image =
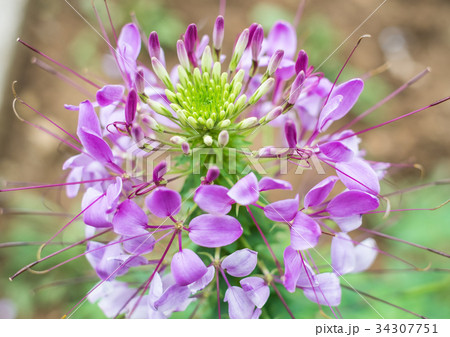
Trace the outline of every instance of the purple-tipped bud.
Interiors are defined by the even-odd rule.
[[[189,143],[185,142],[184,141],[181,145],[182,150],[184,154],[189,155],[190,151],[190,147]]]
[[[188,53],[189,54],[194,53],[195,51],[198,37],[197,32],[197,26],[194,24],[190,24],[187,28],[184,38],[185,46]]]
[[[218,138],[218,142],[219,146],[223,147],[227,145],[229,141],[229,134],[227,130],[223,130],[219,133]]]
[[[153,182],[159,182],[167,172],[167,165],[166,161],[161,161],[160,163],[156,165],[156,166],[153,170]]]
[[[289,93],[288,102],[290,104],[295,104],[302,91],[303,84],[305,81],[306,76],[304,71],[302,69],[298,74],[291,86],[291,92]]]
[[[264,38],[264,31],[262,26],[258,25],[256,28],[251,41],[252,59],[253,61],[257,61],[260,52],[262,47],[262,43]]]
[[[135,83],[136,89],[138,93],[144,93],[145,87],[145,80],[144,73],[143,69],[138,69],[138,71],[136,73]]]
[[[260,25],[257,23],[252,23],[248,29],[249,31],[249,38],[248,43],[246,47],[246,48],[250,47],[254,34],[256,30],[256,28]]]
[[[178,40],[177,43],[177,53],[180,63],[185,69],[189,70],[190,68],[189,58],[187,52],[185,45],[185,44],[182,40]]]
[[[216,166],[211,166],[208,170],[206,176],[205,183],[209,184],[213,182],[213,181],[219,177],[220,173],[220,171],[218,167]]]
[[[159,39],[157,34],[154,30],[152,33],[150,33],[148,45],[148,49],[150,57],[150,58],[155,57],[160,60],[161,60],[160,54],[161,56],[161,51]]]
[[[221,50],[224,36],[224,20],[223,16],[219,15],[216,20],[213,31],[213,45],[215,50]]]
[[[288,119],[285,125],[285,135],[289,148],[296,148],[297,142],[297,132],[295,124],[291,119]]]
[[[127,99],[125,109],[125,120],[127,124],[132,124],[135,118],[136,112],[137,107],[138,97],[135,90],[133,88],[129,93]]]
[[[282,50],[277,50],[272,56],[269,62],[267,69],[269,76],[272,76],[275,72],[280,64],[282,60],[284,55],[284,51]]]
[[[300,50],[295,65],[295,72],[298,74],[302,71],[306,74],[307,69],[308,65],[308,57],[307,53],[303,50]]]
[[[301,70],[292,84],[290,92],[288,99],[288,103],[294,105],[300,95],[306,76],[304,71],[302,70]]]
[[[283,110],[283,108],[279,106],[269,112],[266,116],[265,122],[267,123],[272,121],[276,119],[276,118],[280,116]]]

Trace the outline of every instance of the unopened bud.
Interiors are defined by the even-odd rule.
[[[282,60],[284,55],[284,51],[282,50],[277,50],[272,56],[269,62],[267,69],[268,75],[271,76],[273,75],[279,66]]]
[[[213,61],[210,47],[208,46],[206,46],[204,51],[202,55],[201,64],[202,72],[205,73],[210,73],[211,71],[212,63]]]
[[[248,103],[251,105],[254,104],[271,89],[274,84],[275,80],[273,78],[269,78],[260,85],[260,86],[250,98]]]
[[[188,71],[190,70],[190,64],[188,55],[186,49],[185,44],[182,40],[178,40],[177,43],[177,55],[181,65],[183,67]]]
[[[163,105],[160,103],[150,99],[147,99],[146,103],[147,103],[152,110],[161,115],[167,117],[172,118],[173,116],[171,112]]]
[[[250,117],[241,121],[237,126],[238,129],[246,129],[256,125],[258,123],[258,119],[255,117]]]
[[[174,136],[170,138],[170,142],[172,142],[173,144],[180,145],[187,141],[186,140],[184,137],[178,136]]]
[[[167,71],[160,61],[155,57],[154,56],[151,60],[153,69],[155,73],[168,89],[172,91],[175,91],[174,87],[172,83],[169,75]]]
[[[190,148],[189,143],[185,142],[184,141],[181,145],[182,150],[184,154],[188,155],[190,152]]]
[[[224,130],[223,130],[219,133],[218,138],[218,143],[220,147],[223,147],[227,145],[229,141],[229,135],[228,131]]]
[[[203,137],[203,141],[205,145],[210,146],[212,145],[213,141],[212,137],[210,135],[206,135]]]
[[[191,54],[195,52],[198,37],[197,30],[197,26],[194,24],[190,24],[187,28],[184,38],[185,46],[188,54]]]
[[[252,59],[253,61],[257,61],[260,52],[262,47],[262,43],[264,38],[264,33],[263,29],[261,25],[257,25],[257,26],[252,37],[251,43]]]
[[[138,71],[136,72],[135,83],[136,89],[138,93],[144,93],[145,89],[145,78],[144,71],[142,68],[138,68]]]
[[[260,123],[264,123],[265,124],[270,122],[274,120],[282,114],[283,108],[281,107],[276,107],[276,108],[272,110],[263,117],[264,119],[262,122],[260,119]]]
[[[300,50],[295,64],[295,72],[298,74],[302,71],[306,73],[308,65],[308,57],[307,53],[303,50]]]
[[[231,121],[228,119],[226,119],[218,123],[218,127],[221,128],[227,128],[230,124],[231,126]]]
[[[154,31],[150,33],[148,44],[148,49],[150,57],[150,59],[154,57],[161,61],[161,51],[159,39],[157,33]]]
[[[155,131],[162,132],[160,131],[164,131],[164,129],[153,117],[146,115],[145,114],[142,118],[142,123],[146,126]]]
[[[285,135],[289,148],[296,148],[297,144],[297,132],[295,124],[291,119],[288,119],[285,125]]]
[[[217,52],[221,50],[224,36],[224,20],[223,16],[218,16],[215,23],[213,31],[213,44],[214,48]]]
[[[299,97],[301,93],[304,81],[305,81],[306,75],[305,77],[305,73],[302,69],[298,74],[293,83],[292,84],[290,92],[288,99],[288,103],[292,105],[294,105]]]
[[[205,183],[211,184],[209,183],[211,183],[220,176],[220,171],[218,167],[216,166],[210,166],[208,170],[206,176]]]
[[[143,140],[145,137],[144,133],[142,129],[139,125],[135,124],[131,129],[131,135],[135,142],[139,142]]]
[[[129,93],[127,97],[125,108],[125,120],[127,124],[132,124],[135,118],[137,107],[138,97],[135,90],[133,88]]]
[[[249,36],[249,30],[245,29],[240,35],[236,43],[233,54],[232,55],[229,67],[229,69],[232,73],[237,67],[241,59],[247,45]]]

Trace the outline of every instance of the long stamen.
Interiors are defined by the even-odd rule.
[[[246,206],[247,209],[252,219],[260,234],[270,253],[276,265],[280,275],[283,275],[283,271],[281,265],[276,256],[260,227],[253,214],[251,211],[249,206]]]
[[[221,312],[220,295],[219,278],[219,267],[216,267],[215,270],[216,285],[217,293],[217,298],[218,314],[218,318],[221,319]]]
[[[341,141],[348,138],[361,134],[386,125],[395,122],[399,120],[417,113],[435,106],[450,100],[450,96],[445,98],[444,98],[429,105],[411,112],[398,117],[393,119],[374,126],[368,128],[351,134],[340,138],[335,141]]]
[[[61,142],[72,148],[78,152],[83,153],[85,153],[82,149],[76,146],[64,139],[58,136],[49,130],[43,127],[26,120],[19,115],[16,109],[15,105],[18,100],[21,104],[25,104],[23,102],[16,98],[15,97],[12,104],[13,110],[16,116],[20,121],[25,123],[38,129],[46,133],[55,138]]]
[[[346,129],[348,129],[356,123],[358,122],[386,103],[413,84],[422,78],[430,72],[432,68],[427,68],[411,79],[406,83],[401,86],[393,92],[364,112],[342,127],[334,133],[338,133]]]
[[[288,313],[291,318],[294,319],[295,319],[295,317],[292,312],[282,295],[276,286],[275,282],[273,282],[271,283],[272,287],[282,303],[284,307]]]
[[[55,184],[39,185],[20,187],[16,188],[4,189],[0,189],[0,192],[6,192],[17,191],[35,189],[47,188],[58,187],[88,183],[104,181],[115,179],[117,177],[108,177],[110,178],[97,179],[81,181],[74,182],[70,182]]]
[[[80,74],[68,67],[64,65],[38,50],[30,45],[19,38],[16,40],[39,55],[45,58],[51,62],[57,65],[71,73],[84,81],[98,89],[102,88],[101,87],[95,83]]]
[[[396,308],[403,311],[411,314],[417,317],[424,319],[428,318],[426,317],[421,315],[413,312],[404,308],[377,297],[369,294],[365,292],[358,290],[355,289],[345,285],[341,285],[343,288],[354,292],[365,297],[371,298],[372,299],[383,303]]]
[[[395,241],[403,243],[420,249],[426,250],[435,254],[437,254],[445,257],[450,258],[450,254],[449,254],[430,248],[417,244],[395,237],[366,228],[359,228],[362,230],[368,233]]]

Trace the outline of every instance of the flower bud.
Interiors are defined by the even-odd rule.
[[[185,142],[184,141],[181,145],[182,150],[184,154],[189,155],[190,151],[190,148],[189,143]]]
[[[150,99],[147,99],[146,103],[147,103],[152,110],[161,115],[169,118],[173,117],[172,113],[163,105],[160,103]]]
[[[201,64],[202,72],[205,73],[210,73],[211,71],[212,63],[213,61],[210,47],[208,46],[206,46],[204,51],[202,55]]]
[[[138,97],[135,90],[133,88],[129,93],[127,97],[127,99],[125,107],[125,120],[127,124],[132,124],[135,118],[137,107]]]
[[[297,142],[297,132],[295,124],[291,119],[288,119],[285,125],[285,135],[289,148],[296,148]]]
[[[278,106],[265,115],[264,117],[260,119],[260,123],[263,123],[264,121],[264,124],[268,123],[274,120],[282,114],[283,108],[279,106]],[[261,119],[265,118],[264,119],[264,120]]]
[[[139,67],[137,73],[136,71],[135,83],[136,89],[138,93],[144,93],[145,89],[145,77],[143,69],[139,69]]]
[[[268,75],[271,76],[274,74],[280,64],[282,60],[284,55],[284,51],[282,50],[277,50],[272,56],[269,62],[267,69]]]
[[[255,117],[250,117],[241,121],[237,126],[238,129],[246,129],[251,127],[257,124],[258,123],[258,119]]]
[[[218,123],[218,127],[221,128],[225,128],[229,126],[230,124],[231,126],[231,121],[228,119],[226,119]]]
[[[213,142],[213,140],[211,136],[209,135],[205,135],[203,138],[204,144],[208,146],[211,146]]]
[[[271,89],[274,84],[275,80],[273,78],[269,78],[261,84],[255,92],[250,98],[248,103],[251,105],[254,104]]]
[[[220,171],[218,167],[213,165],[214,166],[209,167],[209,168],[206,175],[205,183],[209,184],[219,177],[220,173]]]
[[[224,20],[223,16],[219,15],[216,20],[213,31],[213,44],[214,48],[217,52],[221,50],[224,36]]]
[[[261,25],[257,25],[257,26],[252,37],[251,43],[252,59],[253,61],[257,61],[260,52],[262,47],[262,43],[264,38],[264,33],[263,29]]]
[[[301,93],[303,85],[304,82],[306,77],[304,72],[305,71],[301,70],[292,84],[290,92],[288,99],[288,103],[292,105],[294,105],[296,102]]]
[[[237,67],[241,59],[247,45],[249,37],[249,30],[245,29],[240,35],[236,43],[233,54],[232,55],[229,67],[229,69],[232,73]]]
[[[300,50],[295,64],[295,72],[298,74],[302,71],[306,73],[308,65],[308,57],[307,53],[303,50]]]
[[[229,134],[227,130],[223,130],[219,133],[218,138],[218,143],[220,147],[223,147],[227,145],[229,141]]]
[[[170,142],[172,142],[173,144],[180,145],[187,141],[186,140],[184,137],[178,136],[174,136],[170,138]]]
[[[160,61],[155,57],[154,56],[151,60],[153,69],[155,73],[158,77],[164,84],[166,87],[172,91],[175,91],[174,87],[172,83],[169,75],[167,71]]]
[[[183,67],[188,71],[190,71],[190,67],[189,58],[186,49],[185,44],[182,40],[178,40],[177,43],[177,55],[181,65]]]
[[[155,131],[161,132],[165,130],[164,129],[153,117],[146,115],[145,114],[142,118],[142,123],[149,128]]]
[[[161,51],[159,39],[157,33],[154,31],[150,33],[148,44],[148,49],[150,57],[151,58],[155,57],[156,58],[161,61]]]
[[[190,24],[187,28],[187,29],[184,36],[184,41],[185,45],[188,55],[194,53],[195,53],[198,36],[197,33],[197,26],[194,24]]]

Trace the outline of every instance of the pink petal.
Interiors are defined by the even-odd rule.
[[[101,138],[102,137],[102,133],[99,120],[97,115],[92,104],[89,100],[87,100],[79,104],[79,115],[77,133],[81,141],[82,135],[80,135],[80,131],[84,128],[88,131],[97,136]]]
[[[356,229],[360,227],[362,223],[362,216],[358,214],[357,215],[353,215],[346,217],[332,217],[332,220],[336,222],[341,230],[346,233]]]
[[[341,142],[336,141],[332,142],[329,142],[319,146],[320,151],[329,159],[335,162],[346,162],[352,160],[354,156],[354,152],[349,148]]]
[[[210,266],[208,267],[207,268],[207,272],[198,280],[188,285],[189,288],[193,294],[197,293],[199,291],[203,290],[206,286],[210,284],[210,283],[213,279],[215,275],[215,268],[214,266]]]
[[[177,215],[180,210],[181,204],[181,197],[179,193],[175,191],[169,189],[165,187],[158,187],[148,196],[146,197],[145,202],[149,210],[155,215],[160,218]]]
[[[266,176],[261,179],[258,184],[260,192],[270,190],[279,189],[288,190],[292,190],[292,185],[288,182],[280,179],[276,179],[269,177]]]
[[[268,205],[264,208],[264,212],[266,217],[273,221],[280,222],[288,222],[292,221],[295,217],[298,211],[299,205],[299,197],[300,196],[296,195],[295,199],[288,199],[275,202]]]
[[[131,199],[127,199],[120,204],[116,213],[113,219],[114,232],[121,235],[132,236],[143,234],[147,233],[146,228],[148,221],[147,216],[143,210],[133,201]]]
[[[331,306],[338,306],[341,301],[341,289],[338,277],[333,273],[323,273],[317,275],[317,278],[319,285],[313,288],[304,288],[304,293],[307,298],[311,301],[322,305]]]
[[[257,277],[248,277],[241,280],[240,284],[242,288],[245,292],[247,296],[253,303],[257,308],[262,308],[267,301],[270,294],[270,290],[263,278]]]
[[[96,160],[104,164],[109,163],[113,163],[114,156],[108,144],[99,136],[92,131],[82,127],[79,131],[79,136],[82,144],[89,154]]]
[[[348,189],[353,190],[360,190],[366,192],[377,195],[380,191],[380,186],[378,177],[376,173],[369,164],[364,161],[360,159],[355,159],[349,162],[341,162],[336,164],[336,168],[337,174],[342,182]]]
[[[242,235],[243,230],[238,220],[233,217],[225,215],[213,215],[205,214],[197,217],[192,220],[189,225],[189,238],[195,243],[200,246],[212,248],[225,246],[234,242]]]
[[[297,37],[295,29],[291,24],[285,21],[277,21],[271,29],[268,35],[267,40],[267,44],[268,48],[267,53],[270,55],[274,54],[276,50],[283,50],[286,58],[291,59],[295,56],[297,45]]]
[[[304,199],[304,207],[307,208],[317,206],[321,204],[328,196],[338,179],[339,178],[335,176],[331,176],[326,178],[319,183],[314,186],[306,195]]]
[[[241,250],[236,251],[228,256],[223,260],[221,264],[222,268],[226,270],[227,273],[235,277],[241,277],[249,275],[253,271],[256,266],[257,262],[257,254],[259,253],[246,248]]]
[[[172,259],[171,266],[171,270],[175,280],[178,285],[185,286],[199,280],[202,276],[206,274],[207,270],[206,266],[196,253],[189,249],[183,249],[183,250],[175,254]]]
[[[331,248],[331,252],[332,266],[334,271],[340,275],[346,274],[350,272],[354,269],[355,263],[355,258],[354,247],[351,238],[347,234],[343,233],[338,233],[332,240]]]
[[[228,188],[218,185],[201,185],[196,191],[194,197],[194,202],[204,211],[214,215],[227,214],[231,209],[231,205],[235,202],[228,195]]]
[[[360,191],[352,190],[354,191],[347,191],[343,192],[332,199],[328,205],[327,210],[332,217],[348,217],[363,214],[375,209],[379,207],[379,202],[376,197],[368,193]]]
[[[232,319],[251,319],[255,308],[255,306],[251,300],[247,296],[243,289],[239,287],[233,286],[228,288],[225,294],[224,301],[228,303],[228,307],[229,317]]]
[[[290,229],[291,241],[291,245],[293,249],[298,250],[303,250],[311,248],[315,246],[318,242],[321,232],[320,226],[310,217],[302,212],[298,212]]]
[[[367,238],[355,247],[354,251],[355,255],[355,267],[352,272],[357,273],[363,271],[367,269],[371,266],[375,259],[377,255],[377,246],[375,240],[372,238]]]
[[[141,236],[136,237],[131,239],[127,236],[123,236],[123,239],[128,239],[123,242],[123,247],[125,251],[133,255],[140,255],[150,253],[153,249],[156,242],[155,238],[154,238],[152,233],[148,233],[147,235]]]
[[[257,202],[259,197],[259,188],[257,179],[253,171],[246,176],[238,181],[228,192],[228,196],[238,203],[242,205],[246,206]]]
[[[99,105],[103,107],[119,101],[123,98],[123,93],[124,95],[125,90],[124,86],[120,85],[107,85],[97,91],[96,96],[97,101]]]
[[[136,60],[140,52],[141,46],[141,38],[138,27],[134,24],[130,23],[123,27],[119,36],[117,44],[119,50],[126,50],[126,56],[134,60]]]

